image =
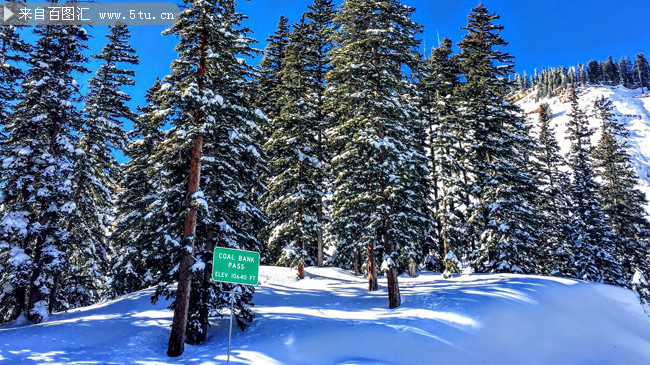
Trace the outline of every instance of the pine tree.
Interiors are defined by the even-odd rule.
[[[619,69],[621,77],[621,81],[622,85],[629,87],[630,86],[634,83],[634,78],[631,72],[631,70],[627,62],[625,57],[622,57],[619,63]]]
[[[76,287],[80,286],[93,288],[80,293],[72,292],[81,306],[99,300],[107,289],[108,259],[108,242],[105,233],[107,228],[111,223],[108,218],[112,215],[114,207],[113,199],[116,184],[121,176],[121,169],[112,152],[126,150],[127,137],[122,125],[126,121],[133,122],[135,115],[126,104],[132,99],[123,89],[127,86],[135,85],[133,78],[135,74],[133,70],[120,68],[123,64],[134,65],[139,61],[132,47],[128,43],[131,34],[125,24],[118,23],[109,27],[108,42],[100,53],[91,57],[103,62],[96,74],[89,82],[89,90],[84,111],[84,123],[78,132],[81,136],[76,149],[77,157],[73,182],[75,194],[74,200],[77,207],[74,219],[70,222],[71,242],[79,247],[70,259],[77,267],[77,272],[69,278],[71,282],[65,286]]]
[[[579,105],[576,90],[571,90],[571,110],[569,114],[570,120],[567,126],[571,145],[568,159],[572,174],[570,193],[572,204],[572,211],[571,240],[575,257],[575,268],[577,276],[584,280],[617,284],[621,276],[620,266],[616,260],[613,234],[597,197],[599,187],[594,178],[594,173],[592,166],[590,138],[593,132],[589,129],[587,117]]]
[[[161,105],[164,90],[158,78],[146,95],[147,106],[139,109],[139,114],[134,123],[134,129],[128,134],[131,140],[124,154],[130,158],[123,169],[123,176],[119,183],[121,191],[117,196],[116,211],[116,230],[110,235],[114,252],[111,256],[112,292],[118,295],[125,294],[157,284],[156,279],[171,269],[169,260],[165,255],[170,253],[167,245],[156,247],[152,245],[158,233],[158,227],[155,223],[156,212],[163,211],[164,207],[153,204],[158,201],[161,184],[160,177],[156,172],[152,157],[155,153],[157,145],[163,140],[164,134],[161,129],[167,122],[167,115],[170,111]]]
[[[580,85],[584,87],[585,86],[586,86],[588,80],[585,68],[583,64],[579,63],[578,66],[578,76]]]
[[[30,49],[29,45],[21,39],[17,28],[13,26],[8,25],[0,27],[0,58],[0,143],[2,140],[2,129],[10,113],[10,105],[19,98],[17,90],[25,75],[23,71],[17,63],[25,61],[25,56]]]
[[[258,83],[259,90],[256,99],[256,105],[266,116],[270,122],[279,115],[280,109],[277,103],[279,98],[278,87],[281,82],[281,73],[284,63],[286,48],[289,42],[290,28],[288,24],[288,19],[284,16],[280,16],[276,31],[267,40],[268,44],[265,49],[264,56],[260,62],[259,68]],[[267,135],[270,135],[270,125],[266,124],[264,129]]]
[[[158,207],[150,219],[152,227],[157,226],[160,233],[151,238],[153,247],[170,246],[173,255],[166,259],[174,263],[172,270],[156,280],[160,283],[153,301],[163,295],[176,297],[172,305],[175,310],[168,350],[168,356],[179,356],[184,351],[184,343],[197,344],[206,339],[210,316],[219,315],[231,305],[227,291],[239,293],[234,304],[234,315],[240,328],[254,317],[250,309],[254,287],[219,283],[211,280],[211,265],[214,246],[260,251],[261,247],[256,238],[264,217],[256,204],[263,187],[259,181],[263,160],[259,146],[252,134],[258,133],[259,112],[251,106],[248,97],[253,91],[253,68],[240,58],[253,56],[252,39],[247,36],[248,29],[239,26],[244,16],[236,12],[234,0],[185,2],[185,9],[172,27],[163,34],[179,36],[176,48],[180,58],[172,63],[172,73],[164,79],[166,85],[160,99],[172,126],[158,145],[153,159],[161,182],[159,194],[153,205]],[[178,285],[176,291],[170,286],[176,281]]]
[[[621,78],[619,69],[617,64],[613,60],[610,55],[607,60],[602,64],[602,72],[604,77],[604,81],[609,85],[615,86],[621,84]]]
[[[536,266],[537,241],[535,235],[534,206],[535,186],[528,159],[534,147],[523,119],[517,115],[519,109],[506,99],[509,88],[508,76],[513,72],[513,57],[499,48],[508,44],[498,35],[504,26],[493,24],[501,17],[488,11],[482,4],[473,9],[468,18],[468,25],[464,29],[468,31],[459,45],[461,51],[458,57],[466,83],[462,87],[462,117],[470,123],[470,172],[472,176],[472,203],[468,208],[473,239],[470,243],[474,256],[474,265],[477,270],[489,272],[533,272]]]
[[[594,165],[601,182],[599,193],[599,200],[615,234],[614,238],[616,258],[621,265],[624,285],[631,288],[635,273],[640,272],[645,277],[650,277],[649,267],[645,256],[650,230],[650,226],[645,216],[645,207],[647,202],[644,194],[636,188],[638,177],[635,169],[631,164],[627,151],[629,147],[626,141],[630,133],[614,118],[612,101],[603,97],[594,102],[594,117],[602,121],[602,134],[599,144],[593,151]],[[636,288],[646,299],[650,299],[647,285]]]
[[[560,149],[551,125],[552,113],[548,103],[540,104],[539,112],[539,122],[540,130],[537,150],[534,155],[534,159],[537,165],[536,169],[539,192],[537,199],[537,213],[543,225],[540,234],[541,266],[538,271],[546,275],[574,277],[572,248],[569,243],[570,223],[570,201],[568,195],[569,179],[568,175],[564,170],[565,162],[560,153]]]
[[[316,81],[314,93],[315,103],[315,114],[318,125],[316,152],[321,165],[316,178],[318,182],[318,188],[321,193],[318,203],[317,214],[317,250],[316,254],[318,266],[323,266],[324,234],[326,221],[325,212],[324,193],[329,185],[326,176],[326,168],[330,162],[330,156],[327,147],[327,140],[326,129],[328,124],[327,111],[325,107],[325,94],[326,82],[325,77],[327,72],[330,68],[333,43],[331,39],[333,32],[333,23],[336,12],[332,0],[315,0],[313,4],[308,6],[309,11],[304,16],[310,20],[311,31],[308,38],[312,54],[312,76]]]
[[[412,167],[426,165],[423,151],[414,150],[412,143],[419,137],[411,135],[419,120],[402,97],[411,88],[404,76],[403,67],[415,68],[418,60],[416,50],[419,42],[414,38],[421,28],[409,18],[414,9],[393,0],[366,1],[346,0],[335,19],[337,28],[333,38],[337,46],[332,53],[332,67],[326,76],[331,85],[327,93],[333,124],[330,135],[332,148],[333,202],[332,217],[334,234],[338,243],[337,259],[344,265],[349,265],[355,256],[367,248],[368,260],[369,290],[377,289],[375,253],[384,252],[383,269],[387,272],[389,307],[394,308],[401,304],[397,278],[396,263],[401,248],[411,240],[419,240],[421,225],[414,224],[423,218],[420,187],[410,173]]]
[[[34,33],[38,38],[29,59],[27,77],[22,86],[22,97],[4,127],[10,138],[3,144],[4,156],[0,184],[3,188],[0,217],[2,246],[3,268],[0,280],[5,288],[0,296],[4,320],[11,320],[22,314],[35,323],[45,320],[52,311],[63,310],[81,304],[69,300],[73,293],[93,289],[82,286],[72,288],[66,285],[79,268],[71,259],[87,248],[72,244],[69,224],[76,211],[73,195],[73,166],[76,156],[74,145],[77,138],[75,133],[81,125],[81,114],[75,105],[80,99],[80,89],[74,78],[77,74],[89,72],[83,65],[87,60],[83,53],[88,36],[81,26],[65,26],[49,25],[36,27]]]
[[[279,262],[298,268],[298,276],[304,279],[304,264],[319,263],[322,267],[323,243],[323,205],[325,169],[325,145],[324,76],[328,66],[328,52],[331,47],[329,39],[332,19],[334,15],[332,2],[318,0],[293,29],[286,51],[284,67],[281,73],[282,82],[278,87],[279,96],[278,105],[282,106],[280,113],[272,122],[273,133],[265,145],[266,154],[273,157],[269,160],[268,196],[272,198],[266,209],[270,220],[271,232],[269,236],[270,253],[282,252],[278,258]]]
[[[636,56],[634,64],[632,71],[634,79],[634,81],[638,87],[645,88],[650,88],[650,66],[644,54],[641,53]]]
[[[421,67],[418,85],[422,100],[420,106],[427,129],[427,145],[431,183],[431,192],[429,202],[429,208],[435,217],[436,236],[430,235],[429,243],[422,248],[427,258],[428,268],[442,271],[450,268],[443,267],[444,258],[451,252],[465,256],[469,255],[463,242],[468,233],[467,217],[463,212],[469,197],[470,187],[468,183],[466,165],[462,162],[467,160],[466,148],[470,142],[464,138],[467,134],[467,126],[463,124],[457,110],[459,105],[458,90],[460,83],[460,74],[455,60],[451,55],[452,40],[445,38],[438,48],[433,49],[431,57],[425,61]]]
[[[595,60],[592,60],[587,63],[587,69],[588,83],[591,85],[597,85],[602,83],[603,81],[602,68],[599,62]]]

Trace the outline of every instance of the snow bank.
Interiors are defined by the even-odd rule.
[[[568,279],[506,274],[458,276],[444,280],[441,275],[423,272],[418,278],[400,277],[403,305],[389,311],[384,279],[380,279],[380,291],[370,293],[366,290],[367,280],[336,268],[306,268],[307,278],[299,281],[292,269],[278,267],[261,267],[260,284],[255,295],[255,320],[245,332],[233,332],[233,364],[596,364],[650,364],[650,321],[637,301],[634,293],[626,289]],[[148,299],[154,290],[148,289],[105,303],[51,316],[49,322],[30,326],[11,324],[0,327],[0,359],[12,363],[54,362],[59,363],[106,362],[152,364],[225,363],[229,319],[214,319],[205,344],[187,347],[181,358],[170,359],[165,354],[172,314],[165,307],[167,303],[150,304]]]

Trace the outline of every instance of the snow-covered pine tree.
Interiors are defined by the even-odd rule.
[[[418,88],[420,92],[422,115],[427,126],[427,144],[432,193],[428,194],[430,208],[435,217],[436,233],[429,238],[435,239],[425,251],[427,267],[440,271],[445,270],[442,264],[449,251],[468,257],[469,253],[463,241],[468,234],[467,217],[463,213],[463,208],[468,202],[470,188],[464,162],[467,158],[466,149],[468,142],[465,138],[467,134],[467,126],[463,124],[457,111],[458,105],[459,70],[452,54],[452,40],[445,38],[438,47],[433,49],[431,57],[425,60],[419,71]]]
[[[468,17],[467,33],[460,43],[459,65],[466,81],[462,86],[462,116],[469,124],[470,152],[470,172],[473,176],[472,195],[472,204],[469,208],[471,232],[474,236],[470,243],[473,253],[473,264],[476,270],[483,272],[534,272],[537,262],[537,239],[538,223],[534,215],[536,188],[529,159],[534,149],[534,144],[518,108],[507,99],[510,83],[507,77],[513,73],[513,57],[500,48],[507,45],[499,33],[504,27],[493,22],[501,18],[496,14],[491,14],[485,6],[479,4]]]
[[[597,196],[599,187],[595,180],[591,153],[592,149],[590,138],[593,132],[589,129],[587,117],[579,105],[579,99],[575,89],[571,89],[571,110],[568,115],[570,119],[567,128],[571,144],[568,159],[572,174],[570,193],[572,204],[571,240],[575,259],[574,265],[577,277],[584,280],[614,284],[621,284],[621,268],[615,257],[615,250],[614,235],[608,223]]]
[[[272,134],[263,149],[272,157],[268,163],[270,177],[267,184],[268,194],[272,199],[266,207],[266,211],[271,228],[268,243],[272,251],[283,250],[277,262],[297,268],[299,278],[304,278],[304,265],[313,265],[314,259],[308,252],[317,245],[317,211],[322,194],[319,189],[318,176],[323,175],[320,170],[323,166],[317,155],[319,124],[316,118],[313,94],[315,81],[310,74],[309,65],[311,56],[306,40],[309,27],[304,18],[295,26],[286,49],[284,67],[281,73],[282,81],[278,88],[279,94],[278,105],[282,107],[279,114],[272,122]]]
[[[111,255],[112,293],[120,295],[135,291],[158,283],[154,280],[171,269],[168,244],[158,248],[152,244],[158,242],[154,238],[161,234],[158,230],[161,221],[165,222],[167,218],[159,213],[165,210],[163,206],[155,206],[161,186],[161,177],[156,171],[152,157],[155,153],[157,145],[163,140],[164,133],[161,129],[167,122],[166,116],[171,111],[162,107],[161,100],[164,90],[158,78],[146,94],[147,105],[139,109],[139,114],[133,125],[133,130],[128,134],[131,140],[124,154],[130,158],[123,169],[123,176],[119,183],[121,192],[117,195],[115,229],[111,236],[113,254]]]
[[[168,356],[179,356],[184,351],[184,342],[195,344],[205,341],[210,316],[220,315],[230,304],[228,290],[238,292],[234,306],[234,315],[241,328],[254,317],[250,309],[254,287],[217,283],[211,280],[211,265],[214,246],[260,251],[256,236],[263,222],[263,215],[255,204],[263,187],[259,181],[263,161],[257,143],[252,137],[261,113],[250,105],[248,98],[252,93],[253,68],[240,57],[253,56],[252,39],[247,36],[248,29],[240,27],[243,15],[235,12],[235,0],[185,1],[184,9],[173,26],[164,34],[179,36],[176,48],[180,58],[172,62],[172,73],[164,79],[167,85],[160,101],[164,108],[170,108],[169,116],[172,127],[158,146],[154,158],[156,169],[161,179],[161,188],[156,202],[158,214],[150,218],[157,221],[160,234],[152,238],[152,245],[172,247],[174,252],[168,259],[176,265],[170,272],[155,280],[160,283],[153,301],[161,295],[176,296],[172,306],[175,310],[168,350]],[[179,284],[175,292],[171,286],[177,279]]]
[[[12,103],[18,99],[18,88],[25,75],[23,70],[19,67],[18,63],[24,61],[26,55],[30,48],[28,44],[22,40],[16,27],[10,25],[0,26],[0,124],[0,143],[2,140],[2,128],[10,113],[10,107]]]
[[[135,51],[129,44],[130,32],[125,24],[118,23],[109,27],[108,42],[99,54],[91,56],[101,62],[101,66],[89,82],[89,91],[85,99],[84,122],[79,131],[80,138],[77,144],[75,168],[73,183],[74,189],[74,199],[77,209],[69,227],[72,234],[70,239],[74,253],[70,258],[76,270],[66,275],[63,288],[86,288],[82,291],[72,289],[67,295],[77,306],[89,304],[100,299],[108,288],[108,238],[106,232],[114,212],[113,198],[116,193],[116,185],[121,176],[121,167],[111,153],[126,150],[127,136],[122,123],[135,120],[135,115],[126,104],[132,99],[123,89],[127,86],[133,86],[135,73],[122,65],[136,65],[138,61]]]
[[[585,68],[583,64],[579,63],[578,66],[578,72],[579,84],[584,87],[587,83],[587,74]]]
[[[621,84],[621,77],[618,65],[614,62],[612,56],[609,56],[607,60],[602,64],[602,71],[605,83],[613,86]]]
[[[272,128],[272,121],[278,116],[281,109],[278,104],[279,96],[279,86],[282,80],[281,72],[283,68],[287,46],[291,30],[286,17],[282,15],[279,19],[276,30],[272,35],[267,38],[267,45],[257,70],[257,87],[252,95],[255,107],[259,108],[265,116],[261,122],[261,132],[256,136],[260,144],[264,145],[274,132]],[[265,247],[265,251],[261,258],[263,262],[276,262],[282,256],[282,244],[275,247]],[[261,241],[268,242],[271,227],[264,227],[257,236]],[[260,203],[265,209],[275,198],[267,193],[261,196]],[[263,181],[267,181],[272,178],[268,171],[263,171]],[[270,160],[274,158],[267,150],[267,155]]]
[[[62,279],[76,272],[76,263],[71,261],[82,247],[72,245],[69,224],[76,211],[73,193],[73,170],[76,134],[82,122],[81,114],[75,105],[80,99],[80,87],[75,81],[75,76],[89,71],[83,66],[87,59],[83,54],[88,36],[81,26],[48,25],[35,27],[34,32],[38,38],[28,61],[29,70],[21,91],[22,97],[5,126],[10,138],[3,144],[4,155],[0,184],[3,188],[0,217],[3,257],[10,257],[2,271],[3,291],[0,295],[4,320],[10,320],[23,313],[34,324],[45,320],[52,311],[67,309],[76,304],[67,300],[71,290],[86,290],[89,288],[64,288]]]
[[[326,129],[328,124],[327,113],[325,106],[325,91],[326,85],[325,76],[330,67],[331,59],[331,52],[333,45],[331,38],[333,31],[333,21],[336,14],[332,0],[315,0],[313,4],[308,6],[309,11],[304,15],[310,22],[310,31],[308,35],[308,42],[311,50],[312,64],[311,71],[316,82],[314,91],[316,120],[318,124],[318,131],[316,149],[316,154],[321,164],[317,177],[318,190],[324,194],[329,184],[326,170],[330,160],[329,152],[327,148],[327,140]],[[318,266],[323,266],[324,247],[325,239],[324,235],[326,219],[325,199],[322,195],[318,201],[317,216],[317,243],[316,262]]]
[[[625,57],[622,57],[619,63],[619,69],[621,78],[621,82],[624,86],[628,87],[632,86],[634,82],[634,78]]]
[[[298,277],[304,278],[304,264],[322,263],[322,246],[323,206],[325,170],[325,145],[324,76],[328,66],[329,36],[334,13],[332,2],[318,0],[294,28],[285,52],[284,68],[281,72],[282,81],[278,88],[280,113],[272,122],[272,134],[265,145],[266,152],[271,157],[268,163],[269,172],[268,195],[271,199],[266,208],[271,227],[268,242],[271,253],[281,251],[278,262],[298,268]]]
[[[265,49],[263,58],[260,62],[257,79],[258,81],[258,89],[255,104],[266,116],[268,120],[263,126],[264,131],[267,136],[271,134],[270,126],[269,122],[279,115],[280,108],[277,103],[279,98],[278,87],[282,81],[280,73],[284,65],[286,49],[289,41],[290,27],[288,24],[288,19],[284,16],[280,16],[276,31],[267,40],[268,43]]]
[[[572,246],[569,241],[570,225],[570,202],[567,190],[569,186],[569,177],[565,170],[566,162],[560,153],[560,149],[551,123],[552,117],[552,112],[548,104],[544,103],[539,106],[539,124],[540,128],[537,148],[534,155],[534,160],[537,165],[536,172],[539,190],[536,215],[540,217],[542,228],[539,234],[541,256],[537,272],[546,275],[574,277]]]
[[[634,79],[635,84],[643,90],[650,88],[650,66],[644,54],[641,53],[636,56],[632,70],[632,75]]]
[[[332,38],[337,46],[332,52],[332,66],[326,77],[331,86],[327,90],[328,104],[333,120],[330,136],[330,145],[333,149],[332,165],[333,185],[333,207],[332,212],[333,232],[338,242],[338,259],[341,264],[350,265],[356,253],[368,252],[369,290],[377,289],[375,253],[384,251],[384,261],[382,267],[387,270],[389,307],[394,308],[401,304],[395,264],[400,248],[410,240],[418,240],[417,227],[410,225],[425,216],[415,196],[418,192],[417,180],[408,173],[413,166],[426,164],[423,154],[413,149],[412,142],[420,137],[411,135],[413,123],[419,123],[420,119],[410,109],[402,96],[409,92],[410,84],[404,77],[404,68],[417,66],[416,48],[420,42],[415,38],[421,27],[409,18],[414,9],[395,0],[381,0],[373,1],[347,0],[340,8],[335,20],[337,28]]]
[[[599,198],[602,209],[609,219],[610,224],[615,234],[613,238],[616,245],[615,255],[621,266],[624,285],[630,288],[634,286],[646,300],[650,299],[650,291],[646,285],[633,285],[633,278],[639,273],[648,279],[650,272],[646,256],[650,231],[650,225],[646,218],[645,207],[647,203],[645,195],[637,189],[638,177],[635,169],[631,164],[628,152],[629,147],[626,141],[629,136],[627,129],[617,121],[613,113],[613,106],[611,100],[603,97],[594,102],[594,117],[602,121],[602,135],[599,143],[593,152],[594,166],[600,179]]]
[[[595,60],[592,60],[587,63],[587,70],[588,84],[593,85],[597,85],[602,83],[603,81],[602,68],[599,62]]]

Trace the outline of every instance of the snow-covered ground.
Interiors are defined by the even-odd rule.
[[[615,110],[613,111],[616,118],[625,125],[630,134],[628,141],[630,148],[629,152],[640,179],[639,187],[646,195],[650,202],[650,93],[642,94],[642,89],[628,89],[622,86],[611,87],[607,86],[591,86],[583,88],[578,88],[578,93],[581,108],[590,116],[593,110],[593,102],[603,96],[612,99]],[[536,111],[542,101],[548,103],[554,116],[552,125],[555,127],[556,135],[562,151],[565,155],[569,151],[570,145],[566,126],[569,121],[570,103],[567,92],[558,97],[546,98],[535,101],[536,89],[532,89],[528,95],[517,103],[527,115],[533,126],[537,125],[538,117]],[[593,145],[597,145],[601,135],[601,123],[596,118],[590,117],[590,126],[595,132],[592,138]],[[650,215],[650,205],[646,209]]]
[[[416,278],[400,277],[403,305],[389,311],[384,280],[380,280],[381,290],[371,293],[366,290],[366,280],[335,268],[307,268],[307,279],[298,281],[291,269],[275,267],[261,267],[261,283],[255,295],[255,321],[243,332],[234,329],[232,364],[650,364],[650,321],[632,292],[621,288],[567,279],[506,274],[484,275],[467,275],[445,280],[437,274],[426,273]],[[0,363],[54,363],[91,364],[95,363],[164,364],[225,363],[227,347],[228,318],[214,320],[206,342],[198,346],[188,346],[180,358],[170,359],[165,354],[172,314],[165,307],[165,303],[150,305],[151,289],[122,297],[114,301],[51,316],[48,322],[37,325],[21,326],[15,323],[0,327]]]

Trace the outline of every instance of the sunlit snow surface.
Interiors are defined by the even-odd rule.
[[[592,138],[592,144],[596,146],[601,136],[601,122],[592,116],[594,101],[604,96],[612,100],[614,108],[613,112],[616,119],[626,127],[631,136],[627,141],[630,146],[629,154],[640,178],[639,188],[644,192],[650,202],[650,95],[646,87],[644,95],[641,89],[628,89],[622,86],[613,87],[609,86],[591,86],[584,88],[578,88],[579,105],[586,112],[590,122],[590,126],[595,132]],[[567,123],[569,122],[570,102],[565,91],[560,97],[546,98],[535,101],[536,89],[531,89],[528,96],[517,102],[527,115],[529,120],[533,126],[533,134],[537,137],[538,130],[536,129],[538,117],[536,110],[542,102],[548,103],[553,114],[552,122],[561,150],[565,154],[569,151],[570,145],[567,130]],[[650,206],[646,206],[646,211],[650,214]]]
[[[388,310],[384,278],[380,280],[380,291],[370,293],[366,289],[366,280],[335,268],[307,268],[307,279],[298,280],[289,268],[261,267],[261,283],[255,295],[255,320],[244,332],[234,329],[232,364],[650,364],[650,320],[636,300],[634,293],[621,288],[566,279],[504,274],[460,276],[445,280],[441,275],[426,273],[416,278],[399,277],[403,305],[396,310]],[[103,364],[111,363],[148,364],[220,364],[226,361],[228,318],[214,320],[206,342],[199,346],[187,346],[181,358],[169,359],[165,354],[172,314],[165,309],[165,302],[152,306],[148,300],[153,290],[145,290],[110,302],[51,316],[47,323],[24,326],[14,323],[0,327],[0,362],[10,364],[26,363]]]

